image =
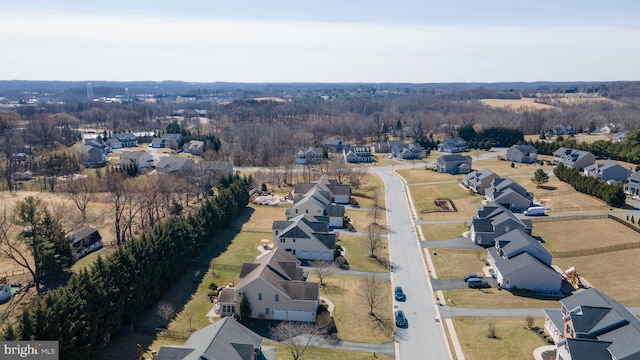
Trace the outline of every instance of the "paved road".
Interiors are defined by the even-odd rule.
[[[390,259],[396,270],[391,275],[393,285],[403,286],[407,297],[407,301],[398,303],[399,308],[403,309],[407,317],[408,327],[397,330],[397,348],[396,359],[424,359],[427,353],[431,359],[446,359],[451,358],[441,323],[434,320],[438,315],[433,299],[433,292],[431,288],[422,254],[422,250],[415,232],[411,214],[404,189],[404,183],[392,173],[390,166],[370,169],[381,176],[385,185],[387,219],[390,230],[389,239]]]

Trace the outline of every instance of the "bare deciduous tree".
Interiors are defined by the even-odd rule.
[[[362,168],[352,168],[349,174],[349,183],[357,190],[361,187],[364,179],[366,175],[366,169]]]
[[[361,292],[362,290],[362,295],[366,303],[369,308],[369,315],[375,315],[374,311],[380,307],[383,303],[384,297],[387,296],[379,280],[372,276],[368,276],[363,278]]]
[[[382,242],[382,232],[380,226],[374,223],[375,224],[370,224],[367,228],[367,234],[369,242],[369,248],[371,252],[370,257],[375,258],[376,257],[375,252],[380,246]]]
[[[318,260],[310,262],[310,266],[314,269],[312,269],[312,273],[318,277],[320,284],[324,284],[324,280],[330,276],[335,273],[335,264],[331,261],[325,261]]]
[[[368,214],[373,220],[373,223],[376,224],[378,223],[378,220],[382,214],[381,209],[382,211],[382,208],[380,204],[381,192],[380,188],[379,187],[375,187],[372,189],[372,193],[371,198],[373,201],[372,207]]]
[[[173,315],[174,313],[174,308],[169,302],[163,301],[158,304],[157,315],[161,317],[163,319],[165,327],[166,326],[168,326],[169,321]]]
[[[301,322],[282,322],[270,329],[272,338],[282,344],[289,352],[294,360],[300,359],[311,345],[317,345],[318,342],[324,341],[325,337],[323,328],[313,323]]]
[[[335,178],[339,184],[342,184],[348,180],[349,175],[351,172],[351,168],[347,167],[344,160],[343,156],[338,156],[333,159],[331,163],[330,172],[331,176]]]
[[[62,189],[73,202],[80,211],[82,215],[82,223],[85,224],[87,219],[86,214],[86,210],[90,201],[94,199],[98,191],[97,180],[84,177],[85,178],[72,179],[64,183]]]

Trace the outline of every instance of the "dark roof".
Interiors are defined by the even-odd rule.
[[[263,338],[239,323],[233,317],[225,317],[208,326],[193,333],[186,342],[184,346],[162,346],[158,354],[158,360],[199,360],[203,359],[214,360],[253,360],[254,349],[262,349],[262,344]],[[271,351],[271,347],[263,349],[266,351],[260,351],[260,355],[256,360],[271,360],[275,359],[275,351]]]
[[[448,154],[450,155],[444,155],[440,156],[437,160],[438,162],[442,160],[442,161],[447,162],[454,162],[470,160],[472,159],[470,156],[466,155],[452,154]]]
[[[474,228],[476,232],[482,232],[486,233],[493,232],[493,228],[492,221],[489,219],[479,219],[476,218],[472,219],[472,225]]]
[[[512,148],[518,149],[520,152],[527,153],[537,153],[537,149],[531,145],[513,145]]]
[[[607,349],[611,343],[597,341],[586,339],[578,339],[568,338],[564,340],[569,350],[572,359],[606,360],[611,360],[612,358]]]
[[[524,252],[510,258],[502,258],[495,247],[492,247],[487,250],[495,261],[495,265],[503,275],[506,275],[526,267],[533,266],[547,270],[551,274],[559,277],[562,276],[552,268],[539,261],[539,260],[528,253]]]
[[[75,232],[68,237],[70,237],[72,241],[79,240],[86,238],[92,235],[97,233],[100,238],[102,238],[98,229],[95,229],[89,226],[86,227],[81,229]]]
[[[186,158],[182,158],[166,156],[165,157],[161,157],[157,164],[156,163],[156,168],[159,168],[166,172],[173,172],[187,169],[192,168],[195,163],[192,159]]]

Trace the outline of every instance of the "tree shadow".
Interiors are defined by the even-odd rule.
[[[538,188],[544,190],[552,191],[557,190],[557,187],[553,186],[540,185]]]

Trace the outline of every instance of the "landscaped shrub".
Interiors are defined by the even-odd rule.
[[[551,345],[555,344],[554,340],[552,338],[548,338],[547,337],[546,342]]]

